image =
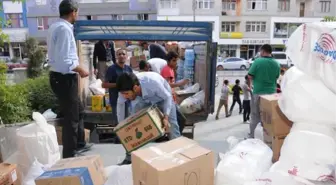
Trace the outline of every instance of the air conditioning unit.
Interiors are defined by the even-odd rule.
[[[223,11],[222,13],[222,17],[223,16],[227,15],[227,12]]]

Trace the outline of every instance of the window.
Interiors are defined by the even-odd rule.
[[[88,20],[97,20],[97,16],[87,15],[86,18]]]
[[[214,8],[214,0],[196,0],[196,8],[199,9],[210,9]]]
[[[229,11],[232,10],[236,10],[236,0],[222,0],[222,9],[225,10]]]
[[[112,20],[123,20],[123,16],[122,15],[114,14],[112,16]]]
[[[290,0],[278,0],[278,10],[282,12],[286,12],[290,11]]]
[[[160,0],[160,7],[163,9],[168,9],[177,8],[177,0]]]
[[[287,58],[286,55],[287,54],[275,53],[273,54],[272,54],[274,59],[286,59]]]
[[[236,30],[236,22],[222,22],[222,32],[235,32]]]
[[[274,38],[289,38],[294,31],[302,24],[300,23],[275,23],[274,26]]]
[[[266,22],[255,22],[247,21],[246,24],[246,32],[266,32]]]
[[[36,5],[39,6],[43,5],[47,5],[47,0],[35,0]]]
[[[220,57],[226,58],[229,57],[236,57],[236,52],[238,48],[237,45],[221,45],[219,46],[220,52]]]
[[[37,20],[37,26],[38,30],[47,30],[49,27],[48,22],[48,18],[46,17],[38,17]]]
[[[322,0],[320,1],[321,11],[322,13],[326,13],[330,12],[331,1],[329,0]]]
[[[247,9],[250,10],[267,10],[267,0],[248,0],[247,5],[248,6]]]
[[[138,14],[138,20],[149,20],[149,15],[147,14]]]
[[[7,27],[10,28],[19,28],[24,27],[23,22],[23,18],[22,13],[9,13],[11,14],[6,14],[6,18],[8,21]]]

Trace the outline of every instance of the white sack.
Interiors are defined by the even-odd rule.
[[[191,114],[196,112],[202,110],[202,109],[204,105],[205,94],[203,90],[201,91],[200,91],[194,95],[190,97],[189,97],[181,102],[180,107],[181,112],[187,114]]]
[[[215,182],[216,185],[242,185],[246,182],[251,181],[259,177],[271,167],[272,154],[273,154],[271,149],[261,141],[257,139],[249,139],[243,141],[238,144],[230,151],[223,156],[216,169],[216,173]]]
[[[289,133],[285,139],[284,143],[281,149],[281,155],[279,161],[271,168],[277,172],[288,173],[292,175],[298,176],[309,180],[318,181],[326,181],[328,177],[334,173],[334,165],[336,162],[335,158],[336,150],[336,146],[334,138],[328,136],[320,133],[322,133],[326,133],[322,128],[316,127],[319,133],[315,132],[307,131],[308,129],[301,131],[295,131],[298,130],[295,125],[297,123],[294,123],[294,130]],[[312,123],[309,129],[313,129],[314,127]],[[304,123],[299,123],[299,125],[303,125]]]
[[[294,67],[293,67],[286,72],[282,85],[283,84],[282,94],[279,99],[278,103],[281,110],[286,115],[288,119],[294,122],[307,122],[323,124],[331,126],[336,127],[336,111],[335,107],[336,101],[336,95],[331,91],[319,80],[314,79],[309,76],[304,74]]]
[[[195,83],[194,85],[188,87],[183,90],[174,91],[177,92],[175,93],[179,95],[183,94],[196,93],[200,90],[200,85],[199,83]]]
[[[42,115],[46,118],[45,119],[49,120],[47,119],[55,119],[57,117],[57,113],[56,115],[51,109],[46,110]]]
[[[322,80],[325,85],[336,94],[336,29],[336,22],[315,22],[313,23],[309,23],[303,24],[291,35],[286,44],[286,51],[287,55],[297,67],[305,73],[315,78]]]
[[[307,185],[307,183],[300,182],[297,180],[296,180],[294,176],[286,175],[279,173],[271,172],[267,172],[263,174],[258,178],[253,181],[245,183],[243,184],[246,185]],[[314,184],[309,184],[312,185]]]
[[[28,171],[35,160],[36,160],[43,165],[52,165],[56,163],[60,158],[60,154],[55,127],[52,125],[48,124],[46,120],[43,115],[35,111],[33,114],[34,123],[19,128],[16,134],[17,138],[18,150],[18,165],[24,176],[28,173]]]
[[[105,169],[107,172],[108,170],[108,179],[105,185],[133,185],[133,182],[132,169],[131,165],[124,165],[122,166],[112,166]]]
[[[27,175],[23,178],[23,185],[35,185],[35,179],[37,178],[45,172],[46,167],[38,162],[36,159],[31,166],[29,170]]]
[[[97,80],[93,80],[95,81],[89,85],[89,88],[94,95],[105,95],[105,91],[106,92],[104,88],[102,87],[102,83],[101,79],[95,79]]]

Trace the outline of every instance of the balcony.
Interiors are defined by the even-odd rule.
[[[221,32],[220,34],[220,38],[223,39],[242,39],[243,37],[243,33],[241,32]]]
[[[241,0],[222,0],[222,16],[240,16],[241,14]]]
[[[26,38],[28,34],[28,28],[3,28],[3,33],[8,35],[9,37],[9,41],[12,42],[25,42]]]

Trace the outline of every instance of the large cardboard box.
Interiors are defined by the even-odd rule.
[[[214,153],[210,150],[204,148],[200,146],[193,140],[183,137],[178,138],[158,145],[153,147],[142,149],[132,152],[132,163],[133,181],[134,185],[207,185],[214,185],[214,170],[215,166],[214,161]]]
[[[116,133],[127,152],[131,152],[164,135],[165,131],[162,127],[162,120],[163,116],[159,109],[153,106],[143,109],[127,118],[123,121],[119,123],[115,129]]]
[[[107,178],[102,160],[97,154],[93,156],[88,156],[73,158],[63,159],[59,161],[35,180],[36,185],[57,185],[61,184],[82,185],[102,185],[106,182]]]
[[[281,95],[282,94],[274,94],[270,95],[262,95],[260,98],[260,102],[261,120],[263,124],[263,127],[273,136],[278,136],[287,135],[291,129],[292,123],[287,117],[283,114],[278,105],[278,101]]]
[[[21,185],[21,181],[19,177],[20,177],[19,173],[17,171],[17,165],[13,164],[1,163],[0,166],[0,185]]]
[[[61,126],[57,126],[55,127],[57,136],[58,144],[61,145],[63,144],[62,139],[62,128]],[[90,141],[90,130],[86,129],[84,129],[85,135],[85,141],[88,142]]]
[[[281,148],[285,139],[286,136],[276,136],[278,137],[273,137],[272,140],[272,147],[273,155],[272,162],[274,163],[278,161],[280,156]]]

